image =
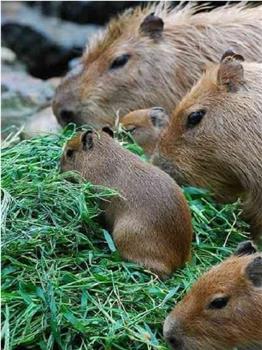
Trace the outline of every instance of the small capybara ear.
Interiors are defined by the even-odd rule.
[[[110,127],[106,126],[102,128],[102,131],[106,133],[111,137],[114,138],[114,132],[113,131]]]
[[[246,270],[246,275],[248,279],[252,282],[255,287],[262,287],[262,256],[257,256],[247,265]]]
[[[85,150],[88,150],[92,148],[93,146],[93,132],[92,130],[88,130],[84,132],[83,132],[81,136],[81,142],[83,146],[84,151]]]
[[[225,86],[228,92],[235,92],[238,90],[244,79],[244,70],[242,64],[244,60],[243,56],[235,53],[232,49],[228,49],[222,56],[219,67],[217,75],[217,83],[221,86]]]
[[[257,252],[257,248],[256,247],[252,242],[253,241],[246,241],[239,243],[236,250],[234,254],[236,256],[250,255],[255,253]]]
[[[164,25],[164,23],[162,19],[154,14],[154,13],[149,14],[151,15],[146,16],[140,26],[140,32],[153,38],[159,38],[161,35],[163,31]]]
[[[154,107],[150,110],[149,115],[153,125],[158,128],[163,128],[168,124],[169,120],[169,116],[165,110],[161,107]]]
[[[237,60],[242,62],[244,61],[244,57],[242,55],[238,54],[237,54],[233,51],[234,50],[230,48],[226,50],[222,56],[220,62],[225,62],[227,60]]]

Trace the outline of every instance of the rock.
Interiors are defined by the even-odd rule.
[[[64,20],[70,21],[81,24],[85,24],[90,23],[103,25],[108,22],[110,18],[120,12],[128,8],[137,6],[145,2],[141,1],[77,1],[73,3],[69,1],[31,1],[26,4],[38,8],[42,13],[46,15],[58,17]]]
[[[1,105],[2,121],[2,129],[3,129],[11,125],[15,125],[20,126],[26,123],[28,119],[37,112],[46,107],[50,106],[57,82],[45,81],[31,77],[26,73],[22,71],[6,71],[2,72],[1,92],[2,106]]]
[[[31,8],[22,3],[4,2],[2,5],[2,40],[5,46],[14,51],[17,56],[26,66],[31,75],[44,79],[65,74],[68,69],[68,62],[72,59],[81,55],[83,49],[88,41],[100,27],[92,25],[90,26],[83,26],[63,21],[57,18],[46,17],[39,13],[37,9]]]
[[[5,47],[2,47],[1,50],[1,60],[3,63],[10,64],[14,64],[16,60],[16,56],[14,52],[11,50]]]
[[[25,125],[25,126],[22,133],[22,137],[24,138],[33,137],[33,136],[46,134],[53,133],[57,133],[60,129],[61,131],[61,127],[58,123],[57,120],[52,111],[51,105],[50,107],[44,109],[40,111],[30,118]]]
[[[7,72],[22,71],[26,71],[26,69],[24,65],[20,62],[17,59],[17,57],[15,53],[11,50],[5,47],[2,47],[1,50],[1,63],[2,61],[1,68],[1,72]]]

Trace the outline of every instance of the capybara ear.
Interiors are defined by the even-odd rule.
[[[169,116],[164,108],[160,107],[154,107],[150,110],[149,115],[153,125],[158,128],[163,128],[168,125],[169,120]]]
[[[229,48],[222,56],[220,64],[217,75],[217,83],[221,86],[225,86],[228,92],[236,92],[239,88],[243,82],[244,78],[244,70],[242,64],[244,60],[243,56],[236,54]]]
[[[151,15],[146,16],[140,26],[140,32],[153,38],[157,38],[160,37],[163,31],[164,25],[164,23],[162,19],[154,14],[154,13],[149,14]]]
[[[253,241],[244,241],[240,243],[239,243],[236,250],[234,254],[236,256],[250,255],[253,254],[257,252],[257,248],[256,247],[252,242]]]
[[[112,129],[110,127],[106,126],[102,128],[102,131],[106,133],[111,137],[113,138],[114,137],[114,133]]]
[[[237,54],[233,51],[234,50],[230,48],[226,50],[222,56],[220,62],[223,62],[230,59],[233,60],[231,59],[237,60],[242,62],[244,61],[244,57],[242,55],[238,54]]]
[[[84,150],[88,150],[92,148],[93,146],[93,132],[92,130],[88,130],[83,133],[82,132],[81,139],[81,140],[83,147]]]
[[[246,270],[246,274],[249,280],[253,283],[255,287],[262,287],[262,256],[257,256],[259,257],[256,257],[247,265]]]

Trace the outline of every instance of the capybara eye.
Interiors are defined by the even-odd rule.
[[[112,63],[110,67],[110,69],[116,69],[124,66],[128,61],[130,57],[130,54],[124,54],[120,56],[115,59]]]
[[[220,309],[224,308],[227,304],[229,300],[229,297],[220,297],[215,299],[208,305],[209,310],[210,309]]]
[[[67,158],[72,158],[72,157],[74,153],[74,152],[72,149],[68,149],[66,153]]]
[[[188,116],[187,122],[187,126],[188,128],[192,128],[197,125],[201,121],[204,116],[206,112],[205,110],[201,110],[193,112]]]

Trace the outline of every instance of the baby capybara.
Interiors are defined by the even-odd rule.
[[[153,163],[159,166],[172,176],[180,184],[188,184],[208,188],[213,192],[218,199],[227,202],[235,201],[240,195],[243,201],[243,214],[251,226],[251,231],[253,239],[260,239],[262,232],[262,96],[262,65],[257,63],[245,63],[241,55],[236,54],[231,50],[227,50],[223,56],[220,64],[214,65],[208,68],[200,80],[179,104],[171,116],[169,127],[163,131],[157,148],[153,157]]]
[[[197,80],[201,76],[203,65],[210,61],[216,62],[220,59],[221,53],[229,47],[233,47],[250,61],[262,61],[262,6],[252,7],[242,4],[221,7],[208,12],[201,12],[201,7],[208,8],[207,4],[198,6],[191,3],[185,6],[181,5],[173,9],[164,1],[143,8],[139,7],[129,10],[117,18],[111,20],[103,34],[97,36],[88,46],[78,66],[67,75],[58,88],[54,99],[53,108],[58,120],[62,125],[72,122],[79,124],[90,124],[96,127],[108,125],[114,126],[114,121],[117,114],[122,116],[134,110],[149,108],[153,106],[163,106],[169,115],[175,106]]]
[[[164,127],[166,127],[169,121],[169,117],[164,109],[160,107],[152,107],[154,108],[133,111],[129,113],[120,119],[120,123],[125,130],[130,133],[136,142],[143,148],[144,152],[147,156],[151,156],[154,150],[158,140],[161,132]]]
[[[144,162],[137,156],[122,147],[109,135],[110,129],[105,127],[103,131],[99,133],[91,130],[78,134],[67,143],[61,161],[61,171],[76,170],[88,181],[96,185],[100,185],[117,190],[119,195],[103,203],[104,219],[110,230],[116,245],[120,253],[125,259],[136,262],[153,271],[163,278],[167,276],[178,267],[184,264],[190,257],[192,234],[191,217],[187,203],[179,187],[171,177],[152,165]]]
[[[179,302],[165,320],[164,327],[164,335],[167,341],[174,350],[262,350],[262,253],[256,253],[254,248],[250,242],[243,242],[234,256],[229,258],[220,264],[212,268],[201,277],[193,286],[181,302]]]

